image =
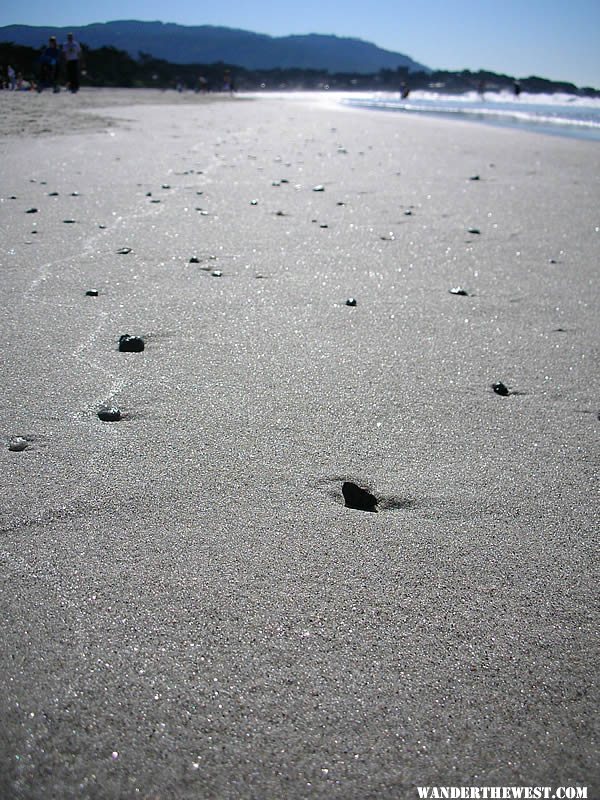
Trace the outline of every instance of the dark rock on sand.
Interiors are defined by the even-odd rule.
[[[57,192],[51,192],[47,194],[49,195],[47,196],[51,197],[55,197],[59,196],[59,193]]]
[[[85,292],[85,295],[88,296],[92,297],[96,297],[99,295],[99,291],[96,289],[90,289]]]
[[[506,385],[503,382],[499,381],[492,384],[492,388],[495,393],[502,396],[508,396],[510,393],[510,391]]]
[[[476,235],[480,235],[481,231],[477,228],[469,228],[468,231],[468,233]]]
[[[37,213],[38,213],[38,209],[34,207],[30,208],[24,213],[30,214]]]
[[[141,352],[144,350],[145,346],[144,340],[140,337],[136,336],[131,336],[128,334],[123,334],[119,340],[119,352]]]
[[[469,292],[465,289],[460,287],[454,287],[450,289],[449,288],[449,293],[460,296],[468,296]]]
[[[112,406],[101,406],[97,413],[98,418],[102,421],[107,422],[116,422],[121,420],[121,414],[120,410],[116,407]]]
[[[357,302],[355,298],[351,297],[345,301],[345,305],[347,306],[354,307],[357,305]]]
[[[15,452],[19,452],[24,450],[28,448],[29,442],[23,437],[18,436],[10,439],[8,446],[8,450]]]
[[[312,190],[314,192],[323,192],[325,191],[325,187],[322,185],[316,185],[318,186],[314,186]]]
[[[469,180],[474,181],[478,181],[480,180],[480,176],[478,175],[474,175],[470,177]]]
[[[68,224],[74,224],[76,221],[73,219],[65,219],[64,218],[63,223]]]
[[[378,501],[376,497],[368,491],[351,482],[344,482],[342,486],[342,492],[346,507],[373,513],[377,513],[377,505]]]
[[[132,253],[132,248],[127,247],[118,248],[120,249],[116,251],[119,254],[129,254],[131,251]]]
[[[195,256],[193,256],[189,259],[189,263],[197,264],[201,263],[199,258]]]

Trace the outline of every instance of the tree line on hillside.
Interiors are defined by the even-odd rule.
[[[377,74],[331,73],[325,70],[296,68],[253,70],[222,62],[210,64],[173,64],[141,52],[136,60],[127,53],[112,46],[91,49],[83,45],[81,86],[134,88],[189,89],[200,91],[247,90],[364,90],[397,91],[433,89],[451,93],[461,93],[472,90],[513,91],[515,77],[484,71],[460,71],[409,72],[408,68],[382,69]],[[39,79],[40,52],[33,48],[10,43],[0,43],[0,84],[6,86],[8,64],[22,79],[21,88],[33,87]],[[600,96],[600,91],[590,87],[580,88],[571,83],[551,81],[540,77],[519,78],[521,91],[535,93],[561,92],[596,97]]]

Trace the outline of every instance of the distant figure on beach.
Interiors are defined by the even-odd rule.
[[[520,84],[518,80],[515,80],[513,84],[513,90],[515,97],[519,97],[519,96],[521,92],[521,88]]]
[[[52,87],[55,94],[60,91],[58,84],[58,79],[60,63],[60,51],[58,47],[56,37],[52,36],[49,39],[49,45],[42,50],[40,61],[40,82],[38,88],[39,93],[45,88]]]
[[[10,63],[7,67],[8,87],[9,90],[14,91],[16,88],[16,74],[14,69]]]
[[[478,85],[478,89],[477,90],[479,95],[482,100],[484,99],[485,95],[486,86],[485,81],[481,80]]]
[[[196,88],[196,92],[207,93],[208,89],[208,81],[204,75],[200,75],[198,78]]]
[[[224,73],[223,86],[223,91],[233,93],[234,91],[234,82],[233,77],[231,72],[228,68]]]
[[[407,99],[410,93],[410,89],[406,83],[402,83],[401,88],[401,99]]]
[[[67,78],[69,90],[73,93],[78,92],[80,87],[80,76],[81,46],[74,38],[72,33],[67,33],[67,40],[62,46],[62,50],[66,65]]]

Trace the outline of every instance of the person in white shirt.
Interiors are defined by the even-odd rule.
[[[81,47],[78,42],[74,40],[72,32],[67,35],[67,41],[62,45],[63,55],[66,62],[67,79],[69,85],[69,89],[72,93],[76,93],[79,89],[79,84],[81,52]]]

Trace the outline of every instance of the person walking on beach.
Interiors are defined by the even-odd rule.
[[[16,88],[16,74],[14,68],[9,64],[7,68],[8,86],[9,90],[14,91]]]
[[[51,36],[47,47],[43,49],[40,60],[41,70],[40,83],[38,87],[38,92],[40,92],[45,88],[52,86],[54,94],[60,91],[58,84],[58,78],[60,63],[60,51],[58,47],[56,37]]]
[[[63,55],[66,65],[67,78],[69,89],[72,93],[76,93],[80,87],[80,74],[81,46],[74,38],[72,33],[68,33],[67,40],[62,46]]]

